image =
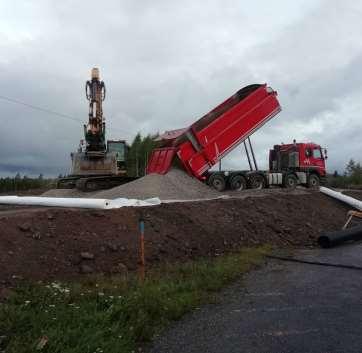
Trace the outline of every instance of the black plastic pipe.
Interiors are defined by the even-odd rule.
[[[354,241],[362,239],[362,225],[358,225],[346,229],[327,233],[321,235],[318,239],[318,243],[321,247],[326,248],[334,247],[335,246],[344,243],[344,242],[354,240]]]

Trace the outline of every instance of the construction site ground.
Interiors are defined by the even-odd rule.
[[[0,286],[3,290],[23,281],[34,280],[75,279],[81,276],[98,273],[104,274],[121,273],[136,270],[139,262],[139,237],[138,222],[141,217],[145,220],[145,240],[146,266],[153,266],[163,262],[183,261],[204,256],[216,256],[247,246],[262,244],[269,244],[276,247],[313,247],[316,243],[316,239],[322,232],[339,229],[344,222],[348,208],[344,205],[318,192],[299,190],[288,192],[277,189],[249,191],[237,198],[175,203],[166,203],[156,206],[141,208],[124,208],[112,210],[90,210],[30,207],[0,206],[0,227],[1,231],[0,244]]]
[[[223,291],[217,304],[207,305],[186,316],[157,338],[148,352],[153,353],[197,353],[201,352],[216,353],[226,352],[231,353],[247,352],[252,353],[318,353],[322,352],[335,353],[361,353],[362,339],[360,331],[362,323],[361,270],[313,265],[310,264],[269,260],[266,266],[248,274],[244,280]],[[300,250],[294,253],[295,258],[304,260],[349,265],[362,267],[361,251],[362,243],[346,245],[331,249],[318,249]]]
[[[343,192],[345,195],[350,196],[356,199],[361,200],[362,200],[362,190],[344,190]]]

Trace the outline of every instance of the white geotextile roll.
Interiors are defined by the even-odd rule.
[[[0,204],[19,205],[36,206],[69,207],[79,208],[100,209],[106,209],[119,208],[127,206],[131,206],[135,207],[140,206],[150,206],[159,204],[162,202],[157,198],[147,200],[123,199],[117,199],[113,200],[103,199],[81,198],[68,198],[46,197],[29,197],[7,196],[0,196]]]
[[[352,197],[342,194],[341,192],[335,191],[325,187],[320,187],[320,191],[325,194],[329,196],[333,197],[341,201],[346,203],[355,208],[361,211],[362,211],[362,201],[356,199]]]
[[[107,209],[118,208],[127,206],[130,207],[137,207],[152,206],[161,204],[161,200],[157,197],[153,198],[152,198],[144,200],[130,199],[124,198],[120,198],[112,200],[105,200],[108,202],[106,208]]]

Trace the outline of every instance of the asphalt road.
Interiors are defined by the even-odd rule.
[[[266,266],[249,274],[242,283],[237,283],[223,292],[219,303],[202,307],[175,324],[155,340],[150,352],[155,353],[219,353],[223,352],[230,353],[238,352],[251,353],[310,353],[337,353],[362,352],[362,271],[348,269],[270,260]],[[295,255],[296,258],[358,266],[362,266],[362,244],[355,244],[331,249],[319,249],[298,251]]]

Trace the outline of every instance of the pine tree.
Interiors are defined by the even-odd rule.
[[[142,137],[141,133],[138,133],[132,142],[128,151],[127,160],[127,174],[130,176],[139,177],[145,175],[146,168],[148,161],[150,155],[152,151],[156,144],[154,140],[156,136],[149,135]]]
[[[141,134],[137,133],[131,144],[128,152],[127,161],[127,173],[129,176],[133,176],[135,177],[139,176],[139,153],[142,140]]]
[[[346,167],[346,174],[347,176],[351,176],[353,174],[356,162],[352,159],[350,159]]]

